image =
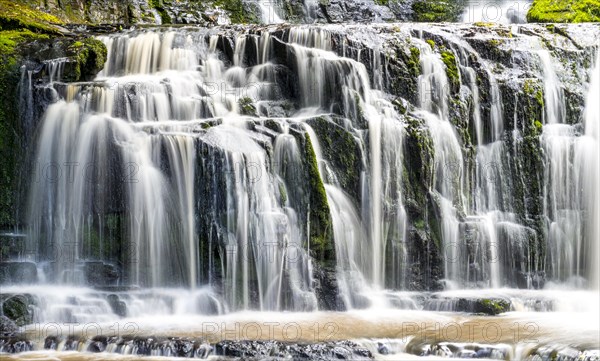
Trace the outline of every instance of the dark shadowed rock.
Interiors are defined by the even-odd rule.
[[[13,283],[33,283],[37,282],[37,267],[35,263],[31,262],[20,262],[15,261],[11,262],[0,262],[0,284]]]

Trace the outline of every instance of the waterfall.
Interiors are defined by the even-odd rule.
[[[600,96],[600,47],[596,53],[596,65],[591,70],[591,77],[585,107],[584,121],[585,127],[584,143],[579,150],[583,153],[580,165],[583,169],[582,183],[583,195],[587,212],[586,227],[586,238],[591,244],[587,250],[587,262],[593,266],[589,268],[589,278],[592,288],[596,289],[600,288],[599,284],[600,280],[600,270],[598,263],[595,259],[600,251],[600,191],[597,180],[600,176],[599,156],[600,152],[599,146],[600,142],[600,103],[597,101]]]
[[[340,57],[330,51],[330,36],[327,32],[301,29],[289,32],[292,48],[296,57],[304,106],[316,106],[320,110],[334,110],[327,107],[333,103],[331,87],[338,83],[341,87],[341,94],[344,111],[350,119],[355,119],[359,108],[368,122],[368,139],[362,139],[362,143],[370,144],[369,158],[370,168],[363,185],[362,213],[360,217],[354,208],[353,203],[334,179],[330,181],[326,175],[334,173],[324,163],[316,135],[311,136],[317,158],[323,165],[321,173],[332,212],[333,230],[336,246],[338,265],[346,307],[365,306],[364,302],[356,299],[357,295],[367,289],[382,290],[388,285],[394,288],[401,287],[404,271],[404,249],[406,221],[401,188],[402,176],[397,172],[402,166],[402,151],[392,145],[403,143],[403,132],[400,121],[400,117],[378,89],[371,87],[368,74],[364,65],[352,59]],[[385,258],[396,257],[391,266],[392,274],[386,275]],[[376,303],[380,301],[376,296],[370,300]],[[379,54],[375,51],[373,56],[377,59]],[[307,127],[309,134],[315,132]],[[361,218],[370,222],[359,222]],[[366,243],[367,235],[370,241]],[[335,214],[343,210],[342,214]],[[399,253],[394,256],[390,253]]]
[[[437,199],[440,210],[445,272],[446,278],[455,282],[464,280],[463,271],[459,267],[458,256],[463,246],[459,239],[459,229],[460,223],[457,212],[461,209],[463,200],[463,157],[459,141],[452,126],[449,121],[449,84],[444,65],[439,54],[432,51],[429,44],[423,43],[420,48],[422,73],[419,77],[419,92],[420,106],[425,111],[419,114],[425,121],[431,133],[434,147],[434,175],[432,189]]]
[[[445,29],[412,24],[405,29],[389,25],[341,27],[336,25],[262,26],[247,28],[197,28],[132,30],[98,37],[108,48],[106,66],[92,82],[62,83],[68,63],[48,62],[44,90],[53,100],[41,117],[34,140],[35,176],[30,179],[27,209],[27,247],[37,258],[15,257],[15,261],[35,262],[38,291],[31,285],[26,291],[51,301],[39,305],[44,320],[90,321],[94,311],[107,321],[121,317],[145,317],[155,311],[161,315],[216,314],[243,311],[299,311],[408,308],[412,310],[458,309],[457,298],[475,299],[471,288],[518,299],[526,310],[535,302],[517,297],[522,288],[569,287],[581,290],[597,285],[598,211],[597,161],[598,135],[598,59],[593,67],[588,88],[573,90],[573,78],[585,85],[588,79],[563,71],[556,56],[528,31],[514,32],[514,43],[505,45],[520,62],[513,70],[477,49],[479,38],[469,40],[457,35],[470,26]],[[587,100],[580,120],[566,101],[585,93]],[[74,293],[74,300],[50,293],[53,287]],[[584,60],[590,49],[576,50]],[[547,291],[527,290],[537,297]]]
[[[583,133],[578,125],[567,124],[566,105],[562,84],[557,75],[548,51],[539,51],[544,79],[544,114],[546,123],[543,127],[542,139],[547,165],[545,172],[545,214],[549,223],[548,239],[551,270],[556,279],[578,282],[586,275],[582,270],[588,267],[586,254],[593,249],[594,238],[591,233],[585,233],[585,226],[589,221],[585,220],[594,209],[593,203],[585,199],[586,195],[594,199],[592,186],[588,184],[590,178],[595,170],[593,165],[598,161],[588,158],[596,154],[594,137],[586,129]],[[592,88],[594,79],[592,74]]]
[[[206,62],[200,67],[191,49],[174,47],[174,41],[191,42],[191,37],[178,37],[172,32],[161,33],[147,32],[139,35],[103,38],[109,49],[109,59],[98,83],[71,102],[62,101],[50,106],[43,122],[37,154],[38,164],[56,166],[73,165],[75,173],[49,181],[41,180],[32,184],[30,220],[30,239],[43,247],[53,246],[59,254],[66,248],[73,252],[67,263],[58,261],[56,271],[63,282],[81,284],[84,280],[76,279],[78,267],[87,267],[88,259],[99,258],[129,265],[120,282],[133,285],[159,287],[179,285],[193,289],[202,285],[201,270],[207,266],[199,248],[197,208],[197,181],[208,174],[196,174],[198,144],[214,149],[211,156],[227,169],[223,192],[227,198],[223,234],[228,237],[223,255],[225,299],[229,307],[245,309],[252,307],[271,310],[289,307],[284,299],[288,281],[296,309],[313,309],[316,301],[311,293],[310,264],[303,247],[296,213],[292,208],[277,204],[269,177],[272,170],[263,148],[245,131],[235,93],[210,91],[216,84],[210,80],[230,79],[226,86],[233,92],[235,87],[241,88],[239,76],[230,76],[232,69],[224,70],[223,63],[214,56],[214,48],[204,48]],[[275,139],[274,148],[281,162],[299,161],[299,151],[289,137]],[[107,253],[114,236],[105,241],[103,234],[108,226],[117,227],[114,231],[129,239],[128,251],[116,256]],[[227,124],[206,131],[200,136],[192,132],[198,123],[193,119],[214,114],[227,116]],[[251,301],[250,284],[257,286],[258,297]],[[77,166],[85,167],[85,177],[79,176]],[[130,216],[120,215],[119,207],[124,207]]]

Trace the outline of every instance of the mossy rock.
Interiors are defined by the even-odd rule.
[[[19,326],[27,325],[33,322],[33,311],[29,308],[32,303],[31,298],[25,295],[7,295],[2,301],[2,313],[11,320],[15,322]]]
[[[600,0],[534,0],[527,14],[527,18],[528,22],[536,22],[559,23],[571,22],[575,23],[584,22],[600,22]]]
[[[320,177],[316,156],[310,138],[305,135],[304,155],[305,166],[308,178],[309,185],[310,229],[310,244],[311,254],[315,259],[323,264],[327,264],[335,261],[335,246],[333,240],[333,230],[331,222],[330,210],[324,185]]]
[[[446,50],[441,53],[441,58],[446,67],[446,72],[447,76],[452,88],[452,92],[457,92],[460,86],[460,81],[458,67],[456,59],[454,53],[450,51]]]
[[[413,20],[419,22],[453,22],[458,21],[462,13],[464,6],[464,1],[440,0],[417,0],[412,5],[412,9],[414,13]]]
[[[244,97],[240,99],[239,99],[238,103],[241,115],[253,116],[257,116],[257,110],[255,105],[254,104],[252,99],[248,97]]]
[[[87,38],[82,41],[76,41],[68,48],[69,52],[73,54],[74,66],[72,72],[65,74],[65,81],[87,81],[91,80],[103,69],[107,56],[107,48],[102,42],[94,38]]]
[[[65,23],[55,16],[32,8],[26,5],[10,0],[0,0],[0,28],[3,30],[21,30],[26,29],[34,32],[43,33],[52,33],[59,34],[63,32],[60,26]]]
[[[482,313],[488,315],[496,315],[507,312],[511,310],[511,303],[503,299],[479,299],[475,304],[474,312],[478,313]]]
[[[335,121],[325,117],[318,117],[306,121],[315,131],[319,139],[319,144],[321,145],[323,156],[330,164],[334,169],[338,180],[342,189],[350,195],[358,205],[360,201],[361,186],[360,181],[360,175],[362,168],[360,145],[351,132],[337,124]],[[340,118],[339,122],[343,122]]]
[[[257,4],[241,1],[243,0],[215,0],[213,5],[220,7],[228,12],[232,23],[236,24],[255,23],[260,23],[260,20],[258,16],[260,9]]]

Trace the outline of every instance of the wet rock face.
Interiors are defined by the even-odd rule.
[[[492,316],[507,312],[511,310],[511,303],[509,299],[493,298],[477,298],[473,299],[469,298],[462,298],[452,299],[438,298],[434,296],[424,303],[424,309],[427,310],[443,311],[464,312],[489,315]]]
[[[176,0],[126,0],[122,1],[104,0],[49,0],[44,2],[34,4],[41,10],[55,15],[68,24],[108,25],[167,24],[196,24],[205,26],[210,25],[221,25],[233,23],[258,23],[261,16],[259,8],[246,6],[246,4],[257,5],[256,3],[237,0],[180,1]],[[286,18],[299,20],[303,18],[302,8],[291,0],[286,2],[285,7]],[[18,0],[17,1],[27,3],[28,0]]]
[[[458,343],[440,342],[435,344],[428,344],[416,346],[414,345],[409,345],[410,352],[416,355],[423,356],[435,356],[440,357],[468,359],[472,358],[477,359],[506,359],[511,351],[508,347],[501,345],[462,344]]]
[[[39,4],[41,10],[54,14],[68,23],[79,24],[120,24],[124,25],[135,24],[181,24],[218,25],[234,23],[261,23],[261,8],[256,0],[219,0],[197,1],[161,0],[127,0],[123,1],[101,0],[48,0]],[[314,22],[339,23],[363,23],[405,21],[457,21],[464,5],[462,0],[430,0],[426,1],[408,0],[333,0],[315,1],[311,3],[299,0],[283,0],[277,2],[277,13],[280,18],[292,23],[310,23]]]
[[[18,353],[22,352],[33,351],[33,344],[31,341],[24,339],[20,337],[0,337],[0,353]]]
[[[0,317],[0,336],[10,335],[14,333],[18,330],[18,328],[15,322],[9,318],[3,315],[1,316]]]
[[[528,361],[552,360],[571,361],[594,361],[600,359],[600,350],[584,350],[562,345],[553,345],[551,346],[546,346],[533,349],[525,360]]]
[[[305,345],[301,344],[288,344],[277,341],[221,341],[215,345],[215,355],[219,356],[238,357],[246,359],[262,359],[266,357],[300,359],[323,360],[357,360],[372,359],[373,357],[370,351],[350,341],[331,342]]]
[[[84,269],[84,275],[86,283],[91,286],[107,286],[116,285],[120,277],[120,271],[116,266],[102,262],[86,262]]]
[[[335,23],[346,23],[350,22],[357,23],[388,22],[404,21],[415,22],[440,22],[444,21],[453,22],[459,21],[463,11],[466,5],[466,1],[460,0],[429,0],[425,1],[417,0],[354,0],[350,1],[334,0],[319,1],[319,7],[317,11],[317,20],[322,22]]]
[[[344,304],[340,298],[339,290],[335,267],[332,267],[315,265],[313,271],[313,275],[315,282],[315,292],[317,295],[320,310],[327,310],[344,311]]]
[[[329,23],[356,22],[367,22],[380,21],[378,22],[392,21],[395,19],[395,15],[388,7],[379,5],[371,0],[358,0],[354,1],[334,0],[325,1],[320,3],[320,15],[323,20]]]
[[[335,360],[364,360],[373,359],[372,352],[352,341],[335,341],[310,344],[275,341],[227,340],[221,341],[215,344],[210,344],[203,339],[172,337],[139,336],[135,337],[126,336],[120,337],[96,336],[88,340],[72,336],[63,339],[53,336],[45,338],[44,349],[50,349],[59,351],[82,350],[95,353],[104,352],[110,347],[114,353],[128,353],[141,356],[146,355],[206,359],[210,356],[226,359],[262,360],[271,359],[318,360],[322,361]],[[31,342],[21,338],[12,337],[0,338],[0,350],[9,353],[14,353],[32,349]],[[63,345],[62,349],[57,349],[58,345]]]
[[[23,283],[28,284],[37,282],[37,267],[35,263],[31,262],[0,262],[0,284],[19,283]]]

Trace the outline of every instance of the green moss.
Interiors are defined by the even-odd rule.
[[[475,307],[475,312],[479,313],[483,313],[487,315],[498,315],[498,314],[510,311],[511,306],[509,302],[505,300],[501,299],[481,299],[476,302]]]
[[[282,205],[285,205],[287,201],[287,193],[285,187],[283,183],[281,183],[279,184],[279,188],[280,200]]]
[[[361,151],[358,143],[350,131],[338,125],[339,119],[331,120],[326,117],[318,117],[306,121],[316,132],[324,157],[334,169],[340,185],[352,198],[356,200],[360,198],[360,174],[362,165],[361,160]]]
[[[446,72],[449,80],[453,88],[457,91],[456,87],[460,86],[460,82],[458,68],[456,61],[455,56],[451,51],[443,51],[441,54],[442,60],[446,66]]]
[[[6,62],[8,58],[14,57],[14,53],[18,44],[25,41],[29,41],[41,39],[48,39],[48,35],[34,33],[26,29],[20,30],[0,31],[0,53],[3,57]]]
[[[254,11],[248,11],[244,7],[244,3],[240,0],[215,0],[214,4],[224,9],[229,13],[231,21],[235,24],[254,23],[259,23],[260,21],[256,15]]]
[[[107,55],[107,50],[104,43],[94,38],[87,38],[82,41],[75,41],[69,48],[73,58],[76,62],[73,73],[65,75],[65,80],[70,81],[85,81],[93,79],[98,72],[103,68]]]
[[[433,48],[431,49],[434,50],[436,45],[434,41],[435,40],[429,39],[425,41],[431,46],[429,47]]]
[[[330,212],[325,189],[320,177],[315,153],[310,138],[306,135],[304,148],[305,154],[305,164],[308,175],[310,193],[309,197],[310,217],[310,247],[314,257],[318,260],[327,262],[335,260],[335,253],[332,238],[332,233]]]
[[[162,24],[170,24],[173,22],[171,18],[164,7],[164,4],[162,0],[149,0],[149,5],[151,6],[157,11],[161,18]]]
[[[523,84],[523,90],[526,95],[530,95],[534,94],[536,87],[536,83],[534,80],[530,79],[526,79]]]
[[[464,6],[463,1],[437,0],[418,0],[412,4],[413,16],[413,20],[419,22],[447,22],[458,21]]]
[[[501,43],[502,42],[498,39],[490,39],[488,42],[490,45],[496,47],[500,45]]]
[[[302,2],[290,0],[284,0],[282,8],[285,9],[286,17],[287,21],[291,23],[298,23],[303,21],[304,17],[304,7]]]
[[[542,123],[538,120],[535,120],[534,124],[536,128],[539,132],[541,132],[543,127]]]
[[[538,105],[543,108],[544,106],[544,98],[543,93],[541,89],[538,89],[535,94],[536,102],[537,100]]]
[[[241,115],[256,116],[257,114],[257,110],[254,104],[252,99],[248,97],[244,97],[239,99],[238,103],[240,110]]]
[[[52,15],[32,8],[26,5],[7,0],[0,0],[0,27],[4,30],[20,30],[27,29],[34,32],[57,33],[62,33],[57,26],[65,24],[60,19]]]
[[[546,22],[553,23],[576,22],[600,22],[600,0],[534,0],[527,14],[527,20],[530,22]]]
[[[420,63],[420,51],[419,49],[415,47],[411,47],[410,50],[411,55],[409,61],[407,65],[409,69],[415,76],[416,77],[420,74],[421,70]]]
[[[7,295],[7,297],[1,301],[2,314],[15,322],[19,326],[30,324],[33,320],[33,312],[31,311],[29,306],[33,301],[26,295]]]

